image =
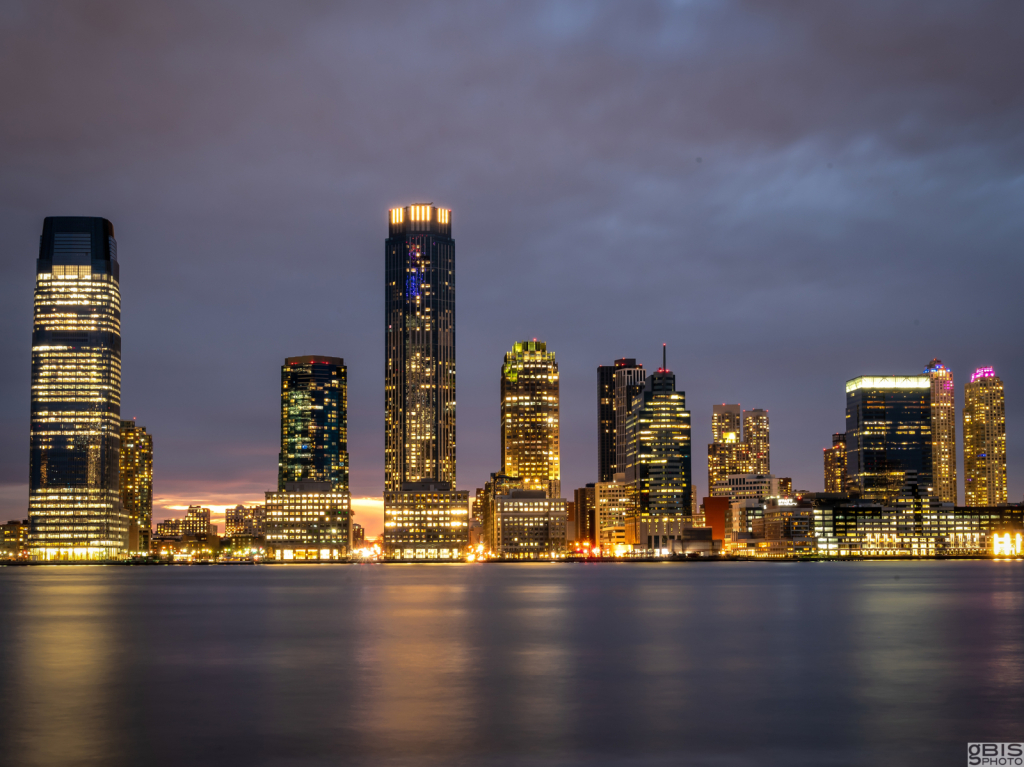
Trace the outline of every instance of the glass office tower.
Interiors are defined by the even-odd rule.
[[[150,552],[152,529],[153,442],[145,427],[139,426],[133,421],[121,421],[120,439],[119,482],[122,508],[129,521],[130,550],[145,554]]]
[[[328,482],[332,491],[348,489],[349,469],[347,446],[347,371],[342,358],[313,355],[286,358],[281,370],[281,450],[279,454],[279,491],[289,482]]]
[[[963,415],[965,486],[965,504],[969,507],[995,506],[1007,502],[1005,411],[1004,388],[1001,380],[990,366],[976,369],[969,383],[965,385],[965,397]]]
[[[524,490],[540,490],[546,492],[548,498],[560,498],[560,453],[559,374],[554,352],[546,350],[546,343],[534,340],[515,343],[513,350],[506,353],[501,371],[501,461],[504,475],[521,478]]]
[[[48,217],[44,222],[37,267],[32,348],[29,515],[31,555],[39,560],[104,560],[124,557],[128,548],[129,521],[122,509],[119,488],[121,338],[119,274],[113,225],[104,218]]]
[[[889,506],[895,501],[905,481],[906,472],[915,471],[921,486],[932,488],[931,380],[928,375],[915,376],[865,376],[847,381],[846,441],[847,487],[867,499],[878,500]]]
[[[456,485],[455,245],[451,235],[451,211],[425,203],[390,210],[389,236],[386,241],[385,426],[385,490],[398,492],[403,483],[430,480]]]

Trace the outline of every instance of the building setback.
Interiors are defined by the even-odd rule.
[[[525,490],[542,490],[550,498],[560,498],[559,391],[559,374],[554,352],[546,350],[546,343],[534,340],[515,343],[512,351],[506,353],[501,371],[500,389],[501,403],[501,458],[504,475],[521,478]]]
[[[37,266],[32,347],[29,509],[31,554],[36,560],[103,560],[124,557],[129,547],[129,519],[122,509],[119,482],[121,349],[119,271],[113,225],[104,218],[50,217],[44,221]]]
[[[385,244],[385,491],[400,491],[403,483],[430,480],[456,485],[455,245],[451,235],[451,211],[425,203],[390,209],[389,234]]]
[[[347,369],[342,358],[311,355],[286,358],[281,370],[281,447],[279,455],[279,490],[283,490],[288,482],[327,482],[333,490],[348,489],[349,465],[347,446]]]
[[[965,385],[965,397],[963,414],[965,489],[965,502],[968,507],[994,506],[1007,502],[1005,413],[1004,385],[990,366],[975,370],[970,382]]]

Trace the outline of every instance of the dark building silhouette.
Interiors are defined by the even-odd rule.
[[[456,487],[455,245],[451,235],[451,211],[423,203],[390,210],[389,236],[386,241],[385,420],[385,490],[399,493],[404,483],[426,481],[443,482]]]
[[[643,384],[644,372],[642,366],[636,364],[636,360],[631,358],[621,358],[610,366],[599,366],[597,370],[598,392],[598,482],[613,482],[614,474],[622,469],[617,469],[617,442],[624,426],[624,417],[620,418],[616,407],[624,408],[623,413],[628,412],[631,397],[639,391]],[[619,375],[619,400],[616,399],[616,374],[619,370],[636,372]]]
[[[348,489],[349,465],[347,446],[347,369],[342,358],[312,355],[286,358],[281,370],[281,449],[279,455],[279,491],[289,482],[327,482],[334,491]]]
[[[119,273],[113,226],[107,219],[82,217],[48,217],[44,222],[37,265],[32,352],[29,517],[32,557],[47,560],[77,559],[100,560],[121,557],[127,552],[129,524],[120,502],[119,481],[121,347]]]

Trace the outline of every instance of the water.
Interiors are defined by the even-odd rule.
[[[750,563],[372,566],[0,568],[0,762],[13,765],[678,765],[964,765],[967,741],[1024,741],[1024,563],[952,561],[889,563]]]

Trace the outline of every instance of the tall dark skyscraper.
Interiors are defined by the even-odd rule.
[[[128,549],[129,521],[122,508],[119,489],[121,343],[119,274],[113,225],[104,218],[52,217],[45,219],[37,264],[32,352],[29,513],[30,519],[30,547],[33,558],[45,560],[100,560],[122,557]]]
[[[347,447],[347,371],[342,358],[312,355],[286,358],[281,370],[281,451],[279,455],[279,490],[285,490],[285,483],[304,482],[329,482],[332,491],[347,490],[349,482],[349,465]]]
[[[846,433],[847,489],[860,493],[864,498],[892,504],[900,493],[908,471],[916,472],[921,487],[932,487],[931,378],[927,375],[914,376],[866,376],[847,381]]]
[[[403,483],[433,480],[456,486],[455,244],[451,236],[451,211],[428,204],[418,204],[390,210],[389,236],[386,243],[385,489],[399,492]]]
[[[625,423],[625,414],[628,413],[630,399],[642,388],[645,374],[642,365],[637,365],[634,358],[621,358],[609,366],[602,365],[597,368],[598,388],[598,482],[611,482],[615,473],[622,471],[617,465],[617,441],[621,440]],[[618,393],[616,389],[617,381],[619,386]]]

